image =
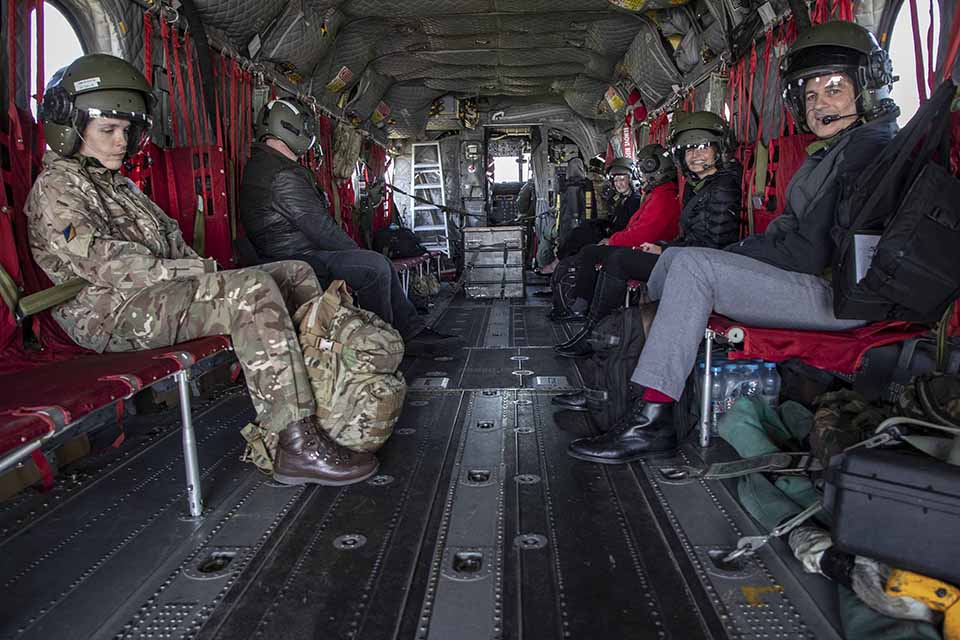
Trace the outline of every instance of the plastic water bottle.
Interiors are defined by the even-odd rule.
[[[739,385],[742,378],[738,366],[734,364],[728,364],[723,367],[723,412],[728,411],[739,397],[740,390]]]
[[[725,389],[723,375],[723,368],[720,366],[711,366],[712,379],[711,394],[711,431],[714,435],[718,434],[718,422],[725,410],[724,403],[724,395]]]
[[[744,366],[745,371],[741,385],[740,397],[752,397],[761,395],[761,377],[759,371],[759,365],[755,364],[748,364]]]
[[[767,362],[762,365],[764,367],[761,378],[762,396],[769,406],[774,408],[778,406],[781,383],[781,379],[778,373],[775,363]]]

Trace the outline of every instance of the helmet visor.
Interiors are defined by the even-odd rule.
[[[81,111],[87,122],[98,119],[114,119],[130,121],[130,127],[126,130],[127,144],[127,150],[126,154],[128,158],[139,152],[150,140],[150,133],[154,122],[148,113],[140,112],[125,112],[113,109],[88,108]]]

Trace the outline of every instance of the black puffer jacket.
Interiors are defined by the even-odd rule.
[[[357,250],[357,245],[339,226],[329,214],[325,199],[319,190],[310,171],[267,146],[259,143],[253,145],[252,155],[246,167],[240,193],[240,220],[248,237],[261,259],[269,261],[301,258],[317,251]]]
[[[791,179],[786,192],[786,206],[783,214],[773,221],[762,235],[752,235],[729,250],[753,258],[789,271],[812,274],[823,274],[830,265],[834,251],[845,236],[850,223],[841,218],[840,202],[844,189],[853,184],[856,178],[893,138],[897,130],[896,113],[878,119],[868,124],[852,127],[807,158]]]
[[[680,237],[667,245],[671,247],[704,247],[721,249],[739,240],[742,200],[742,192],[741,188],[742,172],[740,165],[732,160],[726,166],[703,180],[702,185],[696,192],[690,182],[686,182],[683,199],[684,203],[680,219]]]
[[[638,191],[631,191],[629,195],[625,196],[617,194],[611,203],[610,214],[606,221],[604,235],[608,236],[625,229],[632,216],[641,206],[643,199],[643,194]]]

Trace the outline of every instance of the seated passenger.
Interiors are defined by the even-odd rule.
[[[628,462],[650,452],[670,450],[676,446],[672,405],[680,396],[693,366],[710,315],[713,311],[749,325],[804,330],[841,330],[863,325],[864,321],[835,318],[829,274],[835,239],[846,236],[836,215],[841,189],[869,164],[895,135],[898,109],[888,96],[893,77],[889,57],[869,31],[851,22],[830,22],[809,28],[790,47],[780,67],[786,100],[797,121],[819,139],[808,148],[809,156],[789,183],[785,212],[761,235],[752,236],[725,251],[709,248],[668,249],[657,263],[648,283],[650,297],[659,300],[659,309],[631,379],[634,402],[616,429],[599,436],[577,440],[570,444],[569,453],[575,458],[613,464]]]
[[[558,240],[556,256],[551,263],[541,268],[540,273],[546,275],[553,273],[560,259],[577,252],[582,244],[582,240],[576,232],[571,238],[571,232],[575,232],[584,222],[587,211],[587,192],[593,190],[592,184],[586,177],[583,161],[579,158],[572,158],[567,164],[563,190],[560,196],[556,236]]]
[[[580,334],[587,335],[595,322],[614,308],[622,305],[626,291],[626,278],[621,281],[622,289],[614,302],[612,292],[619,283],[597,271],[597,266],[622,254],[624,262],[632,265],[634,272],[650,261],[655,262],[657,256],[639,250],[639,245],[672,239],[677,236],[680,205],[677,195],[676,171],[669,153],[660,144],[650,144],[638,152],[638,165],[649,169],[640,173],[643,194],[633,192],[634,163],[627,158],[616,159],[610,169],[615,188],[621,193],[628,188],[630,196],[622,203],[632,208],[628,222],[619,230],[597,244],[585,247],[577,256],[576,276],[570,313],[559,320],[585,318],[591,296],[594,300],[588,322]],[[605,306],[611,307],[601,315],[594,313]],[[566,345],[574,344],[572,339]]]
[[[327,204],[310,171],[297,162],[314,144],[313,115],[305,107],[286,100],[274,100],[264,106],[257,118],[255,134],[257,140],[245,169],[240,196],[240,219],[248,238],[261,258],[267,260],[303,260],[312,266],[321,280],[342,279],[351,287],[360,307],[373,312],[397,329],[405,341],[407,355],[433,355],[463,347],[462,339],[438,333],[427,327],[404,292],[397,274],[390,260],[377,252],[360,249],[328,213]]]
[[[680,217],[680,234],[670,241],[645,240],[638,235],[632,238],[617,239],[618,243],[631,242],[625,249],[598,248],[586,253],[577,275],[586,274],[586,281],[581,285],[578,279],[572,311],[583,314],[588,306],[586,295],[593,295],[587,324],[574,338],[558,346],[558,352],[569,357],[589,356],[587,338],[593,325],[624,303],[628,280],[647,281],[664,247],[707,247],[720,249],[738,240],[742,198],[741,189],[742,168],[731,156],[729,126],[718,116],[708,111],[677,115],[671,124],[669,143],[673,160],[668,169],[664,155],[647,152],[651,168],[655,158],[661,172],[675,172],[674,165],[682,170],[687,179],[684,191],[684,205]],[[599,262],[603,267],[599,275],[594,268]]]
[[[379,461],[371,454],[353,452],[338,445],[323,432],[316,418],[314,398],[290,312],[323,292],[311,268],[304,262],[289,261],[218,273],[215,260],[201,258],[186,244],[177,225],[118,170],[147,141],[151,127],[150,110],[156,99],[141,73],[124,60],[103,54],[85,55],[57,72],[48,84],[40,112],[50,150],[43,159],[45,167],[32,188],[24,210],[29,222],[29,243],[36,262],[56,285],[80,277],[90,283],[76,298],[55,308],[52,315],[77,344],[98,352],[122,352],[160,348],[205,336],[230,335],[261,427],[278,446],[272,468],[289,484],[309,483],[339,485],[362,481],[375,473]]]

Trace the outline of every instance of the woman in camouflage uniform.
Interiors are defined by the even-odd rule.
[[[312,269],[305,262],[285,261],[254,268],[217,272],[216,261],[199,257],[185,242],[176,222],[167,216],[118,169],[148,140],[154,96],[143,75],[126,61],[102,53],[83,56],[55,74],[47,87],[40,115],[51,150],[44,158],[45,168],[34,185],[25,208],[33,257],[56,285],[81,277],[90,283],[76,298],[53,309],[55,319],[78,344],[96,351],[130,351],[163,347],[209,335],[230,335],[244,374],[260,427],[277,446],[273,472],[303,483],[346,484],[367,478],[377,470],[376,457],[340,448],[322,432],[313,414],[314,400],[290,312],[322,292]]]

